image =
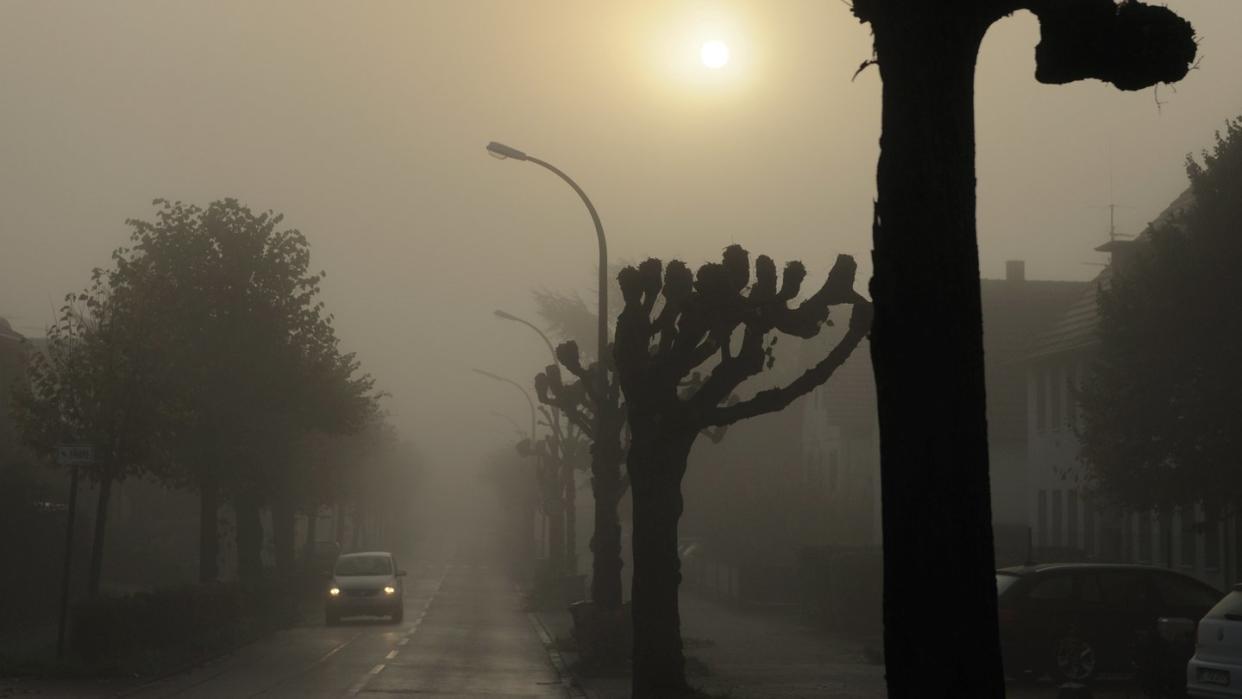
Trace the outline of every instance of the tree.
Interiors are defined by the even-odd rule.
[[[753,287],[749,253],[735,244],[725,250],[722,263],[702,265],[694,279],[685,264],[674,260],[665,267],[653,258],[636,267],[625,267],[618,276],[625,304],[617,322],[615,360],[631,433],[627,465],[633,497],[633,695],[636,699],[678,695],[687,691],[679,618],[678,589],[681,578],[676,529],[682,510],[681,483],[691,448],[702,430],[729,425],[742,419],[780,410],[826,381],[865,336],[870,324],[870,304],[853,290],[856,265],[849,256],[839,256],[823,287],[795,307],[788,305],[799,295],[806,271],[799,261],[786,265],[779,290],[775,263],[766,256],[757,257]],[[786,385],[764,390],[745,400],[729,401],[740,384],[771,366],[772,331],[801,338],[815,337],[828,319],[830,307],[844,304],[853,306],[848,329],[827,357]],[[714,358],[718,359],[703,378],[696,370]]]
[[[853,13],[873,30],[875,61],[883,79],[881,153],[878,167],[873,239],[875,324],[871,344],[877,387],[882,467],[886,678],[890,697],[980,697],[1004,695],[997,630],[987,460],[981,314],[975,220],[973,93],[978,48],[989,25],[1018,10],[1032,10],[1041,22],[1041,41],[1036,49],[1037,79],[1048,84],[1098,78],[1128,91],[1183,78],[1197,52],[1190,25],[1165,8],[1111,0],[964,0],[956,1],[853,0]]]
[[[310,244],[297,229],[279,229],[283,216],[269,212],[256,214],[232,198],[202,207],[157,199],[155,221],[130,220],[132,249],[119,251],[110,284],[142,291],[159,321],[169,381],[169,414],[177,422],[170,436],[170,449],[181,466],[181,481],[200,492],[200,579],[209,581],[217,576],[217,512],[221,496],[230,497],[237,514],[239,573],[248,580],[259,575],[261,536],[259,509],[292,478],[305,478],[305,470],[292,463],[291,445],[307,430],[355,429],[374,408],[371,377],[361,374],[354,355],[340,353],[331,321],[317,297],[323,273],[310,273]],[[287,524],[290,510],[282,504],[281,519]]]
[[[87,586],[88,594],[99,594],[112,484],[152,468],[153,446],[162,432],[160,395],[161,381],[156,358],[159,336],[145,300],[133,294],[131,289],[109,285],[106,273],[96,268],[90,289],[76,295],[69,295],[55,323],[48,328],[46,351],[31,355],[27,380],[16,389],[15,414],[25,442],[49,459],[60,442],[85,442],[93,447],[95,462],[85,469],[99,487]]]
[[[1237,359],[1242,353],[1242,323],[1227,301],[1242,297],[1242,279],[1236,271],[1242,260],[1242,201],[1236,194],[1242,185],[1242,120],[1232,120],[1200,163],[1188,158],[1191,202],[1184,210],[1156,224],[1136,241],[1123,242],[1099,291],[1099,349],[1078,397],[1083,411],[1082,454],[1092,486],[1121,505],[1143,510],[1183,507],[1201,503],[1214,512],[1242,505],[1242,474],[1233,466],[1242,452],[1242,436],[1236,428],[1236,399],[1242,392],[1242,374]]]
[[[591,443],[591,485],[595,506],[592,538],[590,544],[592,555],[591,601],[602,610],[613,612],[622,609],[623,599],[621,545],[621,528],[618,510],[620,501],[629,485],[621,467],[624,457],[622,441],[624,407],[620,399],[620,388],[614,370],[609,373],[609,385],[601,392],[598,387],[599,368],[596,362],[585,368],[581,364],[577,342],[571,340],[558,346],[556,352],[558,360],[577,379],[571,383],[564,383],[557,365],[549,366],[535,378],[535,387],[541,403],[557,408]],[[600,401],[606,402],[602,423],[597,423],[595,416],[600,412]]]

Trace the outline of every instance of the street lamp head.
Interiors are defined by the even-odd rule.
[[[486,147],[489,154],[499,159],[507,159],[511,158],[516,160],[523,161],[528,159],[527,153],[498,142],[492,141]]]
[[[512,321],[519,321],[520,319],[513,315],[502,310],[494,310],[494,315],[499,318]]]

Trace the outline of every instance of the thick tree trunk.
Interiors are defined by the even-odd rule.
[[[236,521],[236,542],[239,579],[245,583],[257,582],[262,576],[261,550],[262,546],[262,526],[260,516],[260,509],[257,497],[250,493],[243,492],[237,496],[235,503]]]
[[[219,501],[219,490],[213,477],[204,477],[200,484],[199,561],[199,582],[209,582],[217,580],[219,573],[218,567],[219,547],[218,515]]]
[[[275,564],[278,577],[283,580],[290,580],[295,575],[295,512],[291,502],[286,497],[277,496],[272,505],[271,510]]]
[[[621,542],[622,533],[618,511],[622,488],[619,469],[613,466],[593,469],[592,488],[595,502],[594,530],[590,545],[593,557],[592,568],[591,599],[602,609],[615,610],[621,608],[623,601]]]
[[[110,475],[106,475],[100,480],[93,536],[93,541],[87,588],[88,595],[98,595],[100,589],[102,574],[102,564],[105,545],[107,517],[113,479]]]
[[[592,447],[592,476],[591,483],[594,500],[594,529],[590,544],[593,559],[592,566],[591,598],[599,608],[609,610],[617,610],[623,606],[622,559],[622,533],[618,509],[624,490],[621,471],[622,455],[620,444],[620,422],[622,417],[614,406],[606,410],[600,425],[600,433]]]
[[[644,441],[636,436],[630,452],[631,487],[633,492],[633,551],[634,567],[632,593],[633,647],[632,695],[635,699],[654,699],[680,696],[689,691],[685,676],[685,661],[681,637],[678,591],[681,580],[677,527],[683,508],[681,485],[690,449],[696,433],[653,440],[651,451],[635,445]]]
[[[988,472],[980,293],[975,227],[973,88],[977,52],[986,24],[968,21],[939,3],[913,3],[872,22],[883,83],[883,126],[874,230],[874,276],[870,286],[875,308],[871,347],[876,378],[881,439],[884,564],[884,619],[888,693],[892,698],[1004,697],[998,636]]]

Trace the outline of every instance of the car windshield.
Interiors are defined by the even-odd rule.
[[[1019,579],[1018,575],[1007,573],[996,573],[996,590],[998,596],[1002,595],[1010,586]]]
[[[392,573],[392,566],[390,557],[381,555],[374,555],[370,556],[350,556],[341,558],[336,565],[335,572],[336,576],[354,576],[387,575]]]

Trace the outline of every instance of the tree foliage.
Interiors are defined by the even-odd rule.
[[[1083,411],[1082,456],[1095,487],[1122,504],[1138,508],[1168,508],[1203,502],[1211,507],[1236,504],[1242,489],[1242,474],[1233,466],[1242,450],[1242,434],[1237,430],[1236,401],[1242,390],[1242,318],[1230,308],[1233,301],[1242,297],[1242,226],[1242,120],[1232,120],[1200,162],[1188,157],[1191,200],[1187,207],[1149,229],[1122,254],[1115,255],[1108,282],[1099,288],[1099,350],[1079,396]]]

